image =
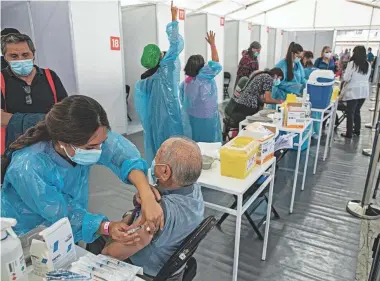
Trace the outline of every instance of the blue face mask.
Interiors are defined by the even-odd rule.
[[[299,63],[300,62],[300,58],[298,57],[296,57],[294,61],[294,63]]]
[[[155,175],[155,159],[153,159],[150,170],[151,174],[151,178],[152,178],[154,186],[155,185],[157,185],[158,181],[157,177]]]
[[[23,76],[28,76],[32,71],[34,66],[33,63],[33,59],[29,59],[25,60],[21,60],[9,61],[9,64],[13,72],[18,75]]]
[[[275,86],[281,85],[279,84],[281,83],[280,79],[274,79],[273,84]]]
[[[259,52],[255,52],[254,55],[255,57],[259,57],[260,53]]]
[[[65,148],[65,147],[62,146],[68,158],[75,163],[82,165],[87,166],[95,164],[99,161],[102,152],[101,148],[99,149],[95,149],[87,150],[79,148],[72,146],[75,152],[74,156],[70,156],[67,152]]]

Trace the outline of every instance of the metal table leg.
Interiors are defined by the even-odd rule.
[[[305,164],[304,166],[303,177],[301,190],[303,191],[304,190],[306,175],[307,174],[308,160],[310,151],[311,139],[312,133],[312,129],[309,133],[308,140],[309,141],[307,150],[306,155]],[[313,123],[310,124],[313,125]]]
[[[234,257],[233,270],[233,276],[232,281],[237,281],[239,258],[240,237],[241,233],[241,222],[243,213],[242,211],[243,197],[242,195],[238,195],[237,202],[237,215],[236,222],[235,241]]]
[[[326,120],[330,119],[328,131],[326,141],[324,152],[323,159],[323,161],[325,161],[329,147],[330,137],[332,133],[333,125],[332,120],[333,122],[332,116],[334,112],[333,111],[333,107],[336,107],[334,106],[332,107],[331,108],[331,113],[330,117],[326,119]]]
[[[272,204],[273,194],[274,184],[275,174],[276,164],[275,161],[272,165],[271,174],[272,177],[269,190],[269,195],[267,209],[267,215],[265,229],[264,240],[262,256],[262,260],[266,260],[267,250],[268,241],[270,225],[270,222],[272,210]]]
[[[294,176],[293,188],[292,193],[290,208],[290,211],[288,212],[292,213],[293,212],[294,200],[295,196],[296,188],[297,183],[299,166],[301,149],[302,145],[303,135],[301,132],[299,135],[298,149],[297,152],[297,157],[295,169]]]
[[[316,152],[315,160],[313,174],[316,174],[316,170],[317,166],[319,152],[321,139],[322,134],[322,130],[323,118],[324,113],[321,113],[321,116],[319,120],[317,121],[316,122],[319,122],[321,124],[320,127],[318,137],[317,147]],[[315,121],[314,119],[313,122],[315,122]]]

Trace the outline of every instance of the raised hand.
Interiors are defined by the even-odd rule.
[[[205,38],[208,43],[212,46],[215,46],[215,33],[212,31],[208,31],[210,32],[206,33],[206,38]]]
[[[171,7],[172,21],[177,21],[178,9],[175,5],[174,7],[173,1],[171,1]]]

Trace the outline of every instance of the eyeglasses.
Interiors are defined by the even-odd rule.
[[[26,95],[25,96],[25,102],[27,105],[31,105],[32,103],[31,88],[29,85],[27,85],[23,87],[24,91]]]

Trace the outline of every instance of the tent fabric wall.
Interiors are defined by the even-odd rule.
[[[273,68],[276,63],[275,61],[276,45],[276,29],[274,28],[269,28],[268,36],[267,49],[267,62],[266,67],[269,68]],[[261,69],[263,69],[262,66]]]
[[[38,66],[45,68],[49,68],[55,71],[59,76],[66,90],[69,94],[77,94],[77,83],[75,73],[71,33],[71,28],[69,14],[69,7],[67,1],[30,1],[31,18],[33,23],[34,34],[35,36],[34,42],[36,46],[38,55]]]
[[[214,31],[216,35],[216,45],[218,49],[219,59],[222,66],[224,67],[224,26],[221,26],[220,17],[214,15],[206,14],[195,14],[187,17],[185,23],[185,31],[186,35],[185,46],[186,50],[185,51],[186,61],[191,55],[198,54],[203,56],[207,61],[211,59],[211,50],[209,45],[205,39],[206,32],[210,30]],[[218,89],[218,101],[221,102],[223,101],[223,71],[215,78]]]
[[[30,14],[30,9],[29,2],[23,1],[1,1],[1,29],[6,28],[17,28],[20,32],[29,35],[34,41],[34,36],[32,28],[32,24]],[[38,58],[36,58],[36,62],[38,65]]]
[[[119,51],[111,50],[110,37],[121,37],[120,22],[120,11],[119,2],[115,1],[88,2],[82,1],[70,1],[70,11],[71,15],[75,62],[78,84],[78,90],[80,94],[86,95],[95,99],[104,107],[113,130],[119,133],[125,133],[127,128],[125,84],[122,65],[123,61],[122,50]],[[101,19],[107,18],[107,25]]]
[[[219,16],[212,15],[208,14],[207,17],[207,29],[203,31],[204,35],[205,35],[207,31],[212,30],[216,33],[216,41],[215,43],[218,49],[219,59],[220,64],[224,67],[224,42],[225,44],[224,37],[225,35],[224,30],[224,26],[221,25],[221,20]],[[224,70],[222,70],[222,72],[218,75],[215,78],[219,96],[218,99],[219,102],[223,101],[223,90],[224,78],[223,74]],[[207,55],[208,53],[207,60],[211,60],[211,50],[207,42],[203,39],[204,44],[208,45],[207,46]],[[202,31],[198,31],[198,32],[202,32]]]
[[[280,59],[281,61],[282,56],[283,44],[283,31],[280,29],[276,29],[276,35],[275,54],[274,59],[275,65]]]
[[[233,90],[233,86],[235,85],[236,77],[238,66],[240,54],[239,41],[239,21],[227,21],[225,27],[225,50],[224,71],[231,73],[231,81],[229,89],[229,94],[231,97]]]
[[[140,78],[141,74],[147,69],[141,66],[140,59],[144,46],[150,43],[157,44],[157,38],[158,38],[156,26],[156,6],[154,5],[140,7],[138,6],[122,8],[122,22],[124,55],[125,71],[125,78],[126,84],[130,86],[131,90],[129,98],[128,112],[132,119],[133,120],[139,120],[134,105],[134,88],[136,83]],[[142,21],[145,24],[141,24]]]
[[[322,50],[324,46],[328,46],[333,47],[334,36],[334,32],[333,30],[331,31],[297,31],[295,32],[296,36],[295,41],[302,46],[304,50],[311,51],[313,52],[315,58],[319,57]]]
[[[225,27],[225,38],[224,51],[225,49],[224,58],[224,71],[231,73],[232,76],[229,90],[229,94],[231,95],[235,84],[239,61],[240,61],[242,51],[247,49],[251,42],[250,38],[251,32],[248,25],[248,22],[240,21],[227,21]]]

